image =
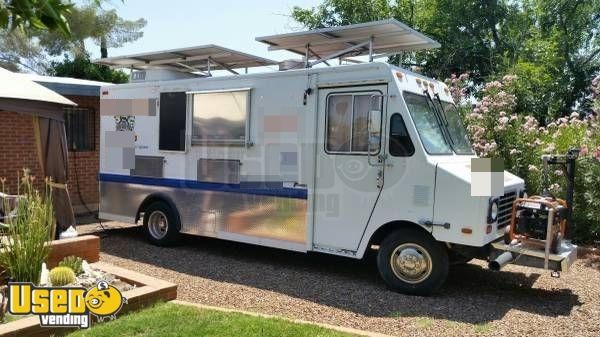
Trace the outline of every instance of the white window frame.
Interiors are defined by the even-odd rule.
[[[367,90],[365,91],[333,92],[327,95],[325,107],[325,124],[324,147],[325,153],[335,155],[368,155],[368,151],[356,151],[352,150],[352,145],[354,134],[354,112],[355,96],[361,96],[384,95],[380,90]],[[351,96],[352,105],[351,108],[352,115],[350,129],[350,151],[330,151],[327,147],[329,132],[329,99],[334,96]],[[381,152],[383,141],[383,112],[384,100],[380,98],[381,105],[380,108],[382,116],[380,126],[380,133],[379,146],[377,152],[372,152],[371,155],[377,155]]]
[[[217,90],[191,91],[185,92],[188,96],[188,102],[190,109],[190,138],[192,146],[200,146],[204,145],[217,146],[241,146],[248,147],[252,145],[250,138],[250,134],[251,128],[250,129],[251,111],[251,102],[252,88],[248,87],[243,88],[237,88]],[[210,94],[229,93],[232,92],[247,92],[246,109],[245,132],[244,140],[227,139],[219,140],[202,140],[195,138],[194,131],[194,96],[197,94]]]

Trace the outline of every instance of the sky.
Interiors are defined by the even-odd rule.
[[[144,36],[135,42],[127,44],[120,48],[109,48],[109,56],[115,56],[208,44],[215,44],[275,60],[282,60],[290,58],[298,58],[298,56],[284,51],[269,52],[266,45],[255,41],[255,37],[302,30],[299,24],[289,17],[293,6],[308,7],[315,7],[322,1],[316,0],[273,0],[239,1],[218,0],[214,1],[180,0],[159,1],[155,0],[111,0],[103,5],[106,9],[115,8],[122,18],[133,20],[143,18],[147,20],[147,25],[143,30]],[[90,44],[87,49],[92,51],[92,59],[99,57],[99,48]]]

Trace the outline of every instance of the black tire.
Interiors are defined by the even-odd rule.
[[[404,228],[390,234],[385,238],[381,244],[377,259],[377,264],[381,276],[389,288],[394,291],[406,294],[415,295],[426,296],[438,290],[443,284],[447,277],[449,269],[449,259],[446,247],[436,241],[427,233],[415,228]],[[408,282],[399,277],[392,266],[392,254],[409,254],[417,252],[420,256],[429,256],[425,259],[429,261],[427,271],[420,273]],[[400,251],[396,251],[403,246],[405,247]]]
[[[170,246],[175,244],[178,242],[180,229],[180,222],[178,213],[168,204],[160,200],[149,205],[144,212],[143,226],[146,237],[150,243],[159,246]],[[158,218],[163,217],[166,221],[163,226],[159,226],[160,230],[155,226],[149,224],[153,215]],[[152,219],[152,221],[156,221],[158,219]]]

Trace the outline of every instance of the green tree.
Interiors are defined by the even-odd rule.
[[[50,55],[59,55],[66,51],[70,51],[76,54],[87,52],[85,41],[91,38],[100,48],[100,54],[102,58],[108,57],[108,48],[117,48],[129,43],[137,40],[143,36],[142,30],[147,24],[146,20],[142,18],[135,20],[126,20],[118,16],[115,9],[108,10],[103,8],[100,3],[92,2],[81,6],[71,8],[71,11],[65,15],[71,27],[71,36],[66,36],[57,31],[44,32],[38,35],[41,45],[45,47],[47,51]]]
[[[600,42],[598,38],[600,26],[600,0],[479,0],[324,0],[322,4],[313,8],[293,7],[292,17],[306,28],[328,27],[389,18],[395,18],[439,41],[443,46],[437,50],[403,54],[402,60],[397,56],[390,58],[390,62],[407,66],[420,66],[425,74],[437,78],[446,78],[451,73],[469,72],[473,85],[470,89],[478,92],[485,81],[499,78],[508,73],[518,74],[517,93],[519,101],[517,112],[533,114],[542,121],[551,116],[567,115],[585,99],[587,83],[600,71]]]
[[[0,29],[15,29],[21,27],[29,27],[40,30],[59,30],[66,34],[70,32],[68,23],[64,16],[69,13],[72,5],[69,1],[55,0],[0,0]]]
[[[51,76],[64,77],[69,77],[115,83],[115,84],[128,82],[128,75],[122,71],[110,69],[109,67],[95,64],[91,62],[89,56],[85,54],[78,54],[73,58],[66,56],[62,62],[52,61],[51,63],[49,73]]]
[[[90,39],[100,46],[101,57],[106,57],[108,53],[108,48],[115,48],[141,38],[143,34],[142,30],[146,23],[145,19],[140,19],[131,21],[120,18],[115,10],[106,10],[101,7],[101,1],[92,1],[82,5],[71,7],[69,13],[65,16],[70,25],[71,29],[68,35],[58,30],[40,30],[29,27],[18,27],[14,29],[0,29],[0,66],[16,71],[25,70],[43,74],[48,73],[51,66],[49,59],[66,54],[73,60],[79,55],[90,55],[85,41]]]

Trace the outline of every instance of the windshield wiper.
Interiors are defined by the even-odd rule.
[[[438,103],[438,106],[440,110],[440,114],[443,116],[446,128],[449,124],[447,118],[445,114],[445,110],[443,109],[443,105],[441,101],[438,93],[436,93],[435,96]]]
[[[446,140],[451,146],[454,152],[456,152],[455,145],[454,147],[455,144],[451,137],[447,128],[448,123],[446,119],[442,116],[443,112],[438,111],[438,109],[435,104],[428,91],[424,90],[425,95],[427,98],[432,108],[442,132],[443,135]]]

